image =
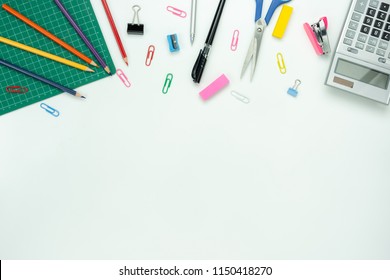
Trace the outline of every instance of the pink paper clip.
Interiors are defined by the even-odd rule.
[[[116,73],[120,79],[127,88],[130,88],[131,86],[131,84],[127,77],[123,71],[124,70],[119,69],[118,68]]]
[[[238,47],[239,36],[240,34],[239,30],[235,30],[233,34],[231,45],[231,49],[232,51],[236,51]]]
[[[167,6],[167,11],[171,12],[174,15],[178,16],[182,18],[185,18],[187,15],[188,14],[184,11],[177,8],[171,6]]]
[[[154,45],[150,45],[148,49],[147,55],[145,63],[145,65],[149,67],[151,64],[153,60],[155,51],[155,47]]]

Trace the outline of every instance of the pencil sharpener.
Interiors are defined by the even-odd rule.
[[[171,34],[173,35],[168,35],[167,38],[169,46],[170,52],[176,52],[180,51],[180,47],[178,42],[178,38],[177,34]]]

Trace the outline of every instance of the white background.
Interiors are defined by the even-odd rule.
[[[350,2],[346,0],[311,1],[307,0],[293,1],[294,12],[284,39],[279,41],[271,36],[279,11],[275,15],[264,37],[254,82],[250,83],[248,74],[240,81],[241,68],[254,30],[255,0],[227,1],[201,85],[194,85],[190,77],[191,69],[206,37],[219,0],[199,0],[196,43],[191,47],[189,40],[190,0],[108,1],[129,55],[130,67],[126,67],[122,60],[100,1],[92,0],[97,15],[116,66],[125,71],[132,83],[129,90],[114,76],[79,89],[88,99],[83,102],[64,93],[45,102],[62,112],[59,118],[51,117],[36,104],[0,117],[0,258],[15,259],[390,259],[390,147],[390,109],[386,106],[324,86],[331,57],[317,57],[302,27],[304,22],[313,23],[323,16],[328,16],[330,38],[334,51]],[[229,77],[231,85],[208,102],[201,101],[198,92],[223,73]],[[145,36],[128,36],[125,25],[133,19],[133,4],[141,5],[140,19],[145,26]],[[168,50],[166,34],[178,33],[181,52],[173,55]],[[288,70],[286,75],[280,75],[276,62],[276,52],[283,52]],[[147,49],[150,44],[156,45],[156,53],[151,68],[144,65]],[[166,11],[168,4],[188,11],[187,19],[179,18]],[[241,31],[238,52],[230,52],[230,43],[234,29]],[[285,93],[296,79],[303,80],[296,99]],[[168,96],[161,93],[167,72],[175,76]],[[248,106],[230,96],[230,90],[236,90],[252,99]],[[270,1],[265,0],[263,14],[267,11]]]

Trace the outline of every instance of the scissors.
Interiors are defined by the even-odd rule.
[[[264,31],[271,19],[276,9],[281,5],[289,2],[292,0],[273,0],[267,13],[265,19],[262,18],[263,0],[255,0],[256,2],[255,28],[255,33],[249,48],[247,54],[241,74],[241,79],[253,58],[251,73],[251,81],[252,81],[256,67],[260,48],[263,36]]]

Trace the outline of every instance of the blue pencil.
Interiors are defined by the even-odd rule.
[[[81,98],[86,98],[74,90],[61,85],[55,82],[45,78],[39,75],[29,71],[25,69],[11,63],[4,60],[0,59],[0,64],[23,74],[47,84],[60,90]]]
[[[111,74],[111,72],[105,61],[102,58],[83,32],[61,2],[60,0],[54,0],[55,3],[72,26],[93,54],[95,56],[99,63],[105,71],[109,74]]]

